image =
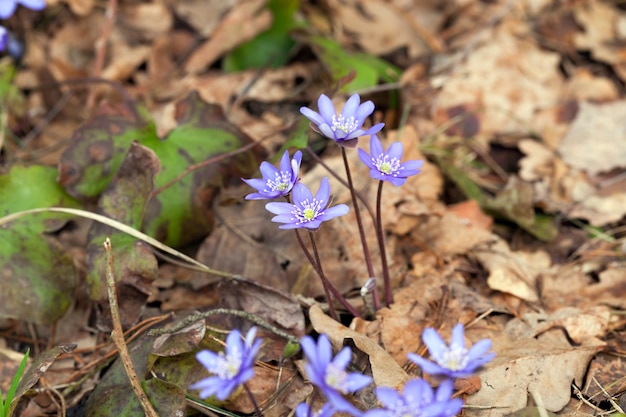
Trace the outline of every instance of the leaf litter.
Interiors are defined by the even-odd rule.
[[[142,230],[234,279],[189,270],[131,236],[57,213],[0,222],[0,355],[0,385],[4,390],[27,347],[31,347],[30,369],[18,391],[20,415],[143,415],[108,338],[108,301],[104,295],[102,237],[111,236],[115,253],[118,296],[133,363],[161,416],[191,411],[186,387],[203,376],[191,352],[208,345],[218,350],[227,330],[250,328],[249,320],[219,314],[169,335],[147,336],[147,328],[162,329],[163,312],[174,324],[201,311],[220,308],[243,310],[296,337],[315,331],[328,334],[335,347],[353,346],[355,363],[372,375],[377,385],[399,386],[417,371],[406,361],[406,352],[425,353],[420,334],[426,326],[449,332],[457,322],[467,323],[467,341],[491,338],[497,358],[473,380],[459,381],[457,388],[466,393],[466,414],[479,416],[550,412],[559,415],[610,415],[624,390],[625,267],[626,145],[623,126],[625,69],[623,59],[624,9],[616,2],[498,1],[368,2],[362,0],[317,2],[301,1],[156,2],[119,5],[109,34],[104,10],[88,0],[48,1],[46,12],[21,11],[7,22],[29,46],[14,78],[0,78],[4,132],[0,145],[0,216],[31,208],[58,206],[84,208]],[[402,187],[385,187],[383,205],[395,303],[364,319],[341,324],[324,315],[324,293],[291,234],[276,228],[261,204],[241,201],[248,190],[238,180],[252,177],[259,161],[278,155],[297,128],[299,107],[336,90],[360,93],[378,104],[373,120],[387,122],[383,141],[401,140],[409,159],[426,159],[422,173]],[[266,342],[249,386],[267,415],[286,415],[313,394],[300,360],[283,356],[286,341],[267,327],[261,331]],[[328,278],[359,307],[368,308],[358,294],[367,277],[352,213],[322,229],[318,236]],[[342,157],[323,139],[310,135],[308,146],[332,171],[342,172]],[[350,157],[357,189],[371,201],[376,192],[354,152]],[[302,181],[310,185],[330,173],[305,151]],[[255,411],[247,396],[240,394],[229,403],[212,405],[237,414]],[[335,204],[349,201],[348,189],[330,177]],[[353,400],[363,408],[375,407],[374,397],[365,393]],[[105,59],[99,73],[106,83],[90,78],[98,59]],[[100,57],[93,46],[102,38],[109,46]],[[97,107],[86,107],[88,92],[95,95]]]

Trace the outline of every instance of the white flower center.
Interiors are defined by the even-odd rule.
[[[341,113],[338,118],[335,114],[332,117],[332,124],[331,128],[334,132],[338,130],[343,132],[347,134],[352,132],[358,128],[359,122],[352,116],[349,118],[345,118]]]
[[[237,352],[232,352],[227,356],[222,352],[220,352],[220,359],[222,359],[217,367],[214,372],[219,378],[224,380],[233,378],[239,373],[242,363],[242,358],[240,352],[236,351]]]
[[[453,371],[464,369],[468,365],[467,349],[459,345],[453,345],[436,358],[436,360],[440,366],[444,367]]]
[[[385,174],[390,175],[397,176],[398,172],[403,168],[400,165],[400,161],[396,158],[391,158],[387,154],[383,155],[379,155],[372,161],[374,166],[381,172]]]
[[[296,220],[300,224],[309,222],[315,220],[319,216],[323,214],[323,201],[317,201],[314,197],[312,201],[305,200],[298,204],[295,209],[291,211],[292,216],[293,214],[292,220]]]
[[[327,366],[325,377],[325,381],[328,386],[335,389],[340,392],[344,394],[348,393],[346,381],[347,379],[347,374],[344,370],[337,367],[332,363]]]
[[[289,186],[291,182],[292,177],[291,172],[287,171],[280,171],[275,174],[275,180],[267,179],[266,186],[269,191],[285,191]]]

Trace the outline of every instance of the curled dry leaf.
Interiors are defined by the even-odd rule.
[[[313,305],[309,311],[309,318],[314,329],[319,333],[323,333],[327,335],[334,347],[338,350],[342,348],[346,339],[351,339],[356,347],[368,356],[372,371],[372,376],[376,386],[386,386],[395,388],[399,388],[410,378],[407,374],[385,350],[375,341],[370,338],[348,328],[337,322],[325,314],[318,305]]]

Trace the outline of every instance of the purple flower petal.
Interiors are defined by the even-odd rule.
[[[333,116],[336,116],[336,111],[334,106],[330,98],[324,94],[321,94],[318,100],[318,109],[319,113],[323,119],[326,124],[331,124]]]
[[[300,112],[312,122],[318,125],[321,124],[326,123],[326,122],[320,114],[306,107],[300,107]]]
[[[7,19],[12,16],[15,11],[17,4],[14,0],[0,0],[0,18],[3,19]]]
[[[361,123],[361,125],[366,118],[373,113],[375,107],[372,101],[367,101],[363,103],[362,103],[355,112],[355,119],[359,120]]]
[[[266,210],[270,211],[272,213],[279,215],[290,214],[293,209],[293,205],[289,203],[283,202],[270,202],[265,205]]]
[[[349,119],[347,118],[353,117],[358,120],[356,113],[359,106],[360,100],[360,96],[357,94],[353,94],[347,101],[344,105],[341,114],[344,118]],[[373,108],[373,102],[372,105]]]
[[[18,0],[17,2],[28,8],[32,10],[38,11],[43,9],[47,6],[45,0]],[[5,1],[7,0],[3,0],[1,1]]]
[[[371,157],[364,150],[359,148],[358,150],[358,154],[360,159],[367,167],[371,169],[375,169],[375,168],[372,163]]]

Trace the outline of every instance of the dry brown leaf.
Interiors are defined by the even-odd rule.
[[[573,168],[587,172],[591,176],[604,172],[608,172],[616,168],[626,168],[626,130],[623,125],[626,118],[626,100],[603,104],[597,104],[585,102],[580,103],[577,115],[569,130],[563,139],[558,149],[559,153],[564,161]]]
[[[619,40],[624,38],[624,14],[609,3],[596,1],[592,1],[585,7],[578,7],[574,9],[574,12],[577,23],[583,27],[583,30],[579,32],[575,38],[575,42],[578,49],[585,50],[590,50],[594,58],[598,60],[612,65],[620,78],[624,80],[626,76],[626,61],[624,58],[624,49],[623,44]]]
[[[210,38],[196,49],[187,62],[184,67],[185,71],[189,73],[198,73],[207,68],[225,52],[253,38],[260,33],[268,29],[271,25],[272,19],[272,15],[270,11],[264,7],[267,0],[250,0],[240,2],[230,10],[226,16],[222,19]]]
[[[480,134],[487,135],[518,130],[527,131],[532,124],[536,112],[540,109],[556,106],[560,98],[559,94],[563,81],[558,69],[559,55],[542,49],[533,41],[519,34],[529,30],[524,24],[511,19],[505,19],[500,25],[490,31],[489,36],[484,37],[484,43],[469,52],[467,59],[455,65],[451,75],[442,84],[442,89],[434,109],[436,120],[442,123],[451,119],[448,110],[460,106],[480,109]]]
[[[314,329],[319,333],[326,334],[329,338],[335,349],[340,350],[344,345],[345,339],[351,339],[356,347],[368,356],[372,371],[375,386],[386,386],[395,388],[399,388],[410,378],[406,373],[389,354],[388,352],[372,339],[346,327],[332,319],[323,313],[319,306],[313,305],[309,310],[309,318]]]
[[[413,235],[416,240],[425,242],[438,256],[445,256],[465,254],[477,246],[494,241],[495,237],[490,231],[477,227],[447,210],[441,217],[432,216],[428,218],[413,231]]]
[[[195,0],[167,0],[168,6],[172,8],[177,16],[188,24],[203,37],[209,37],[227,13],[237,4],[246,1],[238,0],[223,0],[217,1]]]
[[[609,321],[611,313],[609,308],[605,306],[594,306],[583,310],[576,307],[564,307],[556,311],[549,315],[538,313],[530,313],[524,316],[525,320],[533,325],[533,331],[536,336],[550,329],[557,328],[561,328],[565,330],[572,341],[578,344],[590,345],[588,344],[599,345],[604,344],[598,338],[605,336],[608,329]]]
[[[550,257],[543,250],[533,253],[510,250],[507,243],[499,239],[494,243],[484,244],[470,251],[469,254],[480,262],[489,273],[487,283],[491,289],[511,294],[529,302],[535,302],[539,300],[537,289],[537,277],[550,268]]]
[[[580,385],[585,374],[588,363],[601,347],[596,345],[586,345],[578,347],[570,346],[564,334],[559,330],[549,331],[536,338],[532,336],[535,329],[518,319],[514,319],[507,325],[506,332],[497,331],[492,334],[493,348],[497,356],[479,376],[483,384],[479,392],[466,398],[467,416],[500,417],[521,409],[527,406],[529,394],[539,394],[547,411],[557,412],[567,405],[570,399],[571,385],[573,380]]]
[[[394,1],[368,0],[331,0],[327,2],[330,9],[330,15],[341,42],[349,43],[356,42],[369,52],[376,55],[383,55],[404,47],[408,49],[408,56],[413,58],[428,50],[425,41],[431,41],[431,45],[437,45],[441,48],[441,41],[437,40],[434,34],[442,22],[444,17],[440,10],[426,3],[412,5],[410,13],[405,10]]]

